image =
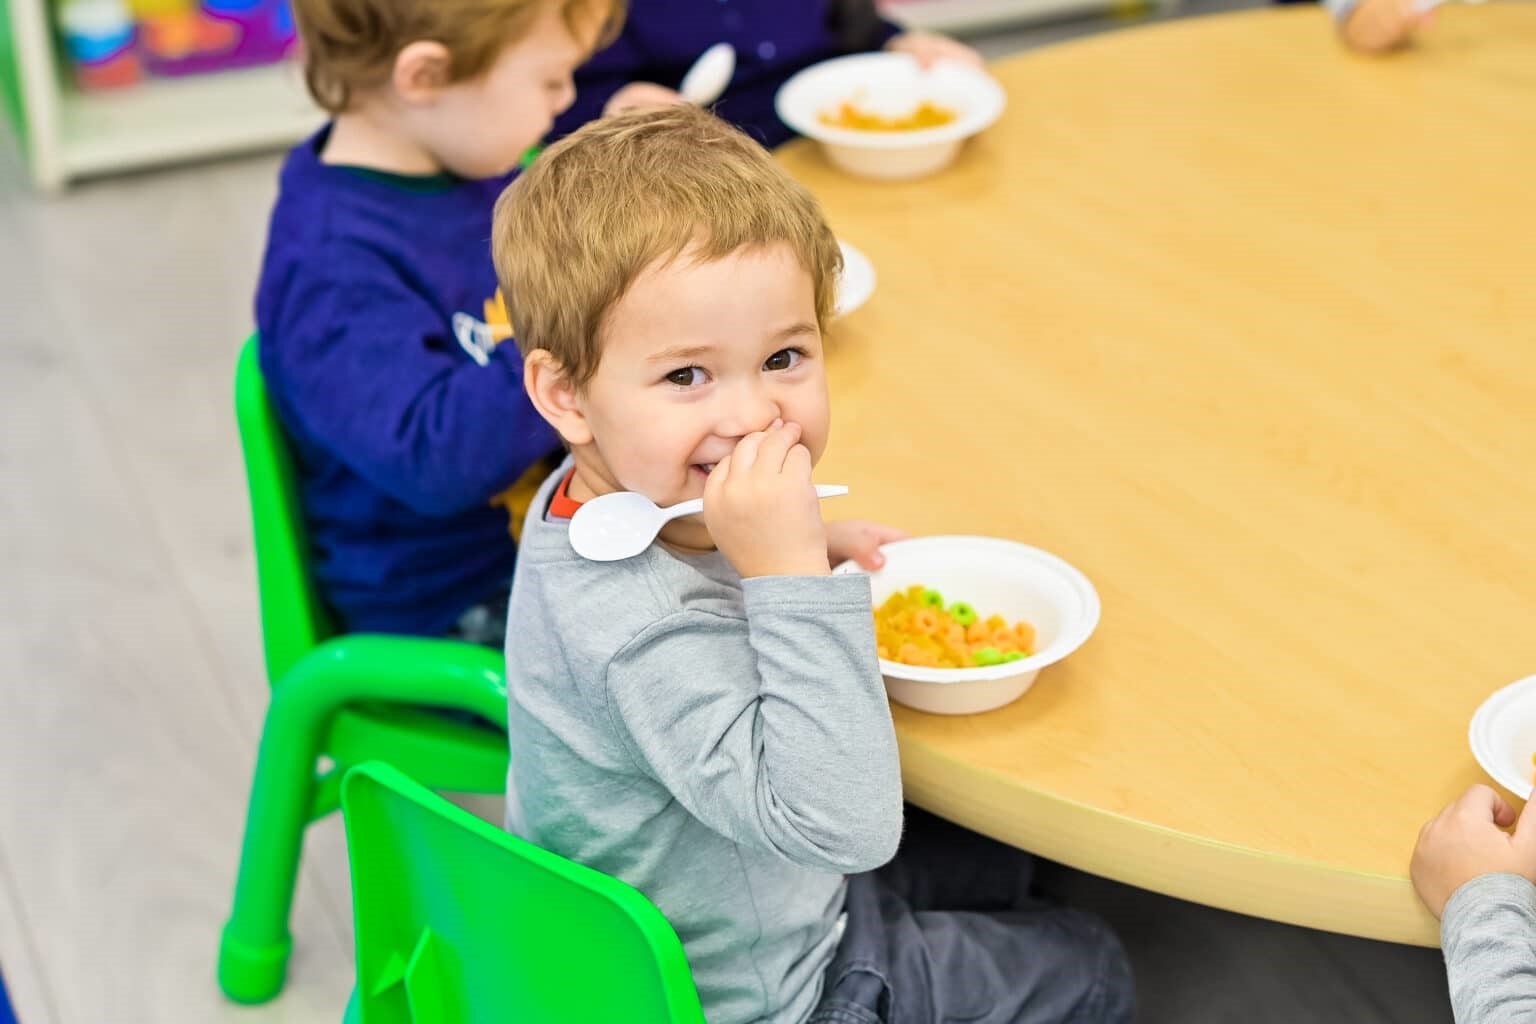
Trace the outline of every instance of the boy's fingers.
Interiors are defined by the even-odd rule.
[[[747,435],[738,442],[730,457],[734,469],[741,475],[745,476],[754,466],[758,458],[760,447],[765,437],[765,432],[757,432]]]
[[[1536,849],[1536,812],[1531,809],[1536,799],[1527,801],[1517,816],[1513,810],[1509,812],[1515,826],[1515,835],[1517,843],[1523,846],[1529,845]],[[1511,822],[1499,822],[1506,826]]]
[[[712,501],[729,479],[731,464],[731,456],[727,456],[717,463],[707,477],[705,487],[705,497],[706,503]]]
[[[1494,823],[1503,828],[1507,828],[1517,823],[1518,814],[1507,802],[1500,799],[1494,810]]]
[[[1501,814],[1513,821],[1513,812],[1497,793],[1490,787],[1480,784],[1471,786],[1454,804],[1458,817],[1475,819],[1481,821],[1497,821]]]
[[[813,467],[812,459],[808,448],[802,444],[796,443],[788,450],[783,463],[783,470],[784,474],[798,480],[804,480],[809,486]]]
[[[864,530],[859,530],[854,541],[853,549],[849,554],[864,569],[874,571],[883,567],[885,559],[880,550],[880,545],[877,537]]]
[[[786,458],[791,450],[798,442],[802,430],[797,423],[782,423],[766,432],[757,450],[756,467],[759,472],[766,475],[777,475],[786,469]]]

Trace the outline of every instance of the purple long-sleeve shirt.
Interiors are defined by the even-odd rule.
[[[779,85],[806,66],[843,54],[877,49],[900,30],[876,15],[872,0],[630,0],[628,16],[621,36],[576,73],[577,100],[557,121],[552,138],[561,137],[600,115],[611,96],[629,82],[645,81],[676,89],[688,68],[706,48],[723,41],[734,45],[738,65],[730,85],[714,110],[771,148],[794,135],[777,117],[772,106]]]

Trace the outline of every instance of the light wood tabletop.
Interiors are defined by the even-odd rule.
[[[818,194],[836,231],[871,256],[880,278],[873,299],[834,330],[832,444],[817,476],[853,486],[837,513],[888,520],[918,533],[975,533],[1017,539],[1060,554],[1094,580],[1105,605],[1097,635],[1013,705],[981,716],[948,718],[895,709],[910,800],[1049,858],[1153,890],[1258,916],[1369,937],[1432,945],[1438,933],[1412,894],[1406,865],[1419,825],[1468,784],[1485,780],[1466,747],[1469,716],[1492,690],[1536,671],[1536,4],[1449,5],[1415,49],[1385,60],[1343,53],[1319,9],[1275,9],[1157,25],[1027,54],[992,68],[1010,98],[1005,116],[937,177],[901,184],[863,182],[834,171],[809,142],[785,148],[783,162]]]

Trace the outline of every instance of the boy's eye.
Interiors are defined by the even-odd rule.
[[[665,378],[668,383],[678,387],[691,387],[704,383],[704,372],[701,367],[691,366],[672,371]]]
[[[780,371],[787,370],[798,364],[805,354],[798,348],[788,348],[775,353],[765,361],[764,369],[770,371]]]

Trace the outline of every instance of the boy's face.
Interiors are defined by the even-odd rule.
[[[703,496],[708,469],[731,453],[740,439],[781,419],[801,425],[803,443],[817,462],[825,449],[829,426],[828,391],[811,275],[801,267],[787,244],[760,249],[741,249],[715,262],[695,263],[690,254],[643,272],[604,320],[602,358],[584,393],[575,398],[591,443],[573,445],[584,498],[614,490],[638,491],[663,507]],[[713,547],[700,516],[670,523],[662,538],[679,547],[698,549]]]
[[[440,164],[462,178],[481,179],[502,175],[514,169],[527,149],[539,142],[550,131],[555,117],[570,106],[575,96],[572,73],[588,54],[601,26],[596,22],[579,26],[575,34],[554,4],[547,4],[530,31],[503,51],[485,75],[444,87],[425,127],[431,136],[427,144]]]

